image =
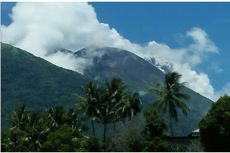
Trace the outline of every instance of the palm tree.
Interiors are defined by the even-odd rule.
[[[79,136],[82,131],[86,130],[87,127],[83,124],[82,125],[81,118],[80,118],[78,113],[75,109],[71,108],[70,108],[67,113],[66,116],[66,121],[65,121],[68,126],[71,127],[72,131],[73,132],[75,136]]]
[[[48,126],[49,127],[51,127],[51,130],[56,130],[54,129],[59,128],[57,127],[65,122],[65,115],[66,111],[64,107],[62,106],[54,106],[56,107],[51,107],[47,112],[47,113],[45,117],[46,122],[47,120]]]
[[[122,80],[121,79],[113,78],[110,82],[106,81],[105,86],[106,87],[101,90],[100,98],[98,99],[100,99],[97,112],[97,117],[99,120],[104,126],[103,138],[104,146],[104,150],[105,148],[106,140],[107,124],[112,123],[113,121],[114,125],[119,119],[119,116],[115,113],[117,112],[116,110],[118,105],[121,101],[123,97],[123,92],[125,88],[125,86]]]
[[[13,151],[29,151],[27,150],[34,151],[41,151],[42,146],[41,143],[42,139],[40,118],[39,117],[37,113],[30,111],[29,111],[25,105],[22,105],[18,110],[14,111],[11,120],[11,122],[13,126],[14,127],[10,129],[10,136],[8,139],[10,142],[10,146],[13,146]],[[27,141],[31,142],[29,143],[31,144],[27,144]]]
[[[177,108],[181,109],[183,114],[187,115],[189,109],[185,103],[184,99],[185,100],[186,100],[190,97],[188,95],[181,92],[181,90],[185,83],[180,83],[179,80],[181,77],[181,75],[175,72],[171,72],[167,74],[166,73],[164,82],[162,86],[158,85],[157,86],[156,88],[154,87],[150,89],[150,91],[155,93],[159,96],[160,96],[155,106],[164,112],[168,109],[169,117],[170,124],[171,136],[173,136],[173,132],[172,119],[173,117],[177,122],[178,118],[178,115]]]
[[[42,130],[43,130],[41,125],[42,123],[41,124],[41,119],[38,114],[34,112],[30,112],[28,115],[28,125],[29,125],[27,129],[27,133],[29,134],[29,138],[31,145],[31,152],[32,150],[35,151],[41,151],[42,147],[42,141],[44,141],[44,135],[42,134]]]
[[[136,92],[132,92],[134,93],[128,93],[125,95],[123,100],[118,109],[118,114],[121,114],[121,118],[124,118],[122,119],[128,118],[130,120],[141,111],[141,109],[142,103],[138,93]]]
[[[106,81],[106,86],[107,94],[110,98],[109,99],[111,102],[112,106],[113,105],[112,109],[113,107],[112,113],[113,111],[113,118],[111,122],[113,122],[114,126],[114,132],[116,129],[116,122],[118,122],[121,118],[121,114],[118,113],[118,109],[119,109],[124,98],[124,91],[126,87],[124,83],[121,79],[117,78],[113,78],[110,83]]]
[[[78,115],[74,110],[72,107],[71,109],[69,109],[66,115],[66,121],[67,125],[68,125],[73,129],[75,129],[79,123],[78,119]]]
[[[100,89],[98,84],[94,82],[90,82],[83,88],[84,94],[85,92],[85,97],[83,97],[79,96],[80,100],[80,103],[76,106],[85,108],[86,111],[85,112],[86,115],[91,118],[92,129],[93,131],[93,135],[96,136],[94,122],[95,118],[96,119],[98,111],[98,107],[100,99]]]
[[[25,105],[22,105],[18,110],[14,111],[12,116],[11,117],[10,121],[13,126],[13,128],[18,128],[19,130],[23,130],[27,128],[28,120],[29,119],[28,116],[28,111]]]

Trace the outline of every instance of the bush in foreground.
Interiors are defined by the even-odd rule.
[[[222,97],[217,101],[217,102],[213,104],[210,110],[203,120],[202,119],[199,125],[200,129],[201,142],[202,142],[204,146],[206,151],[230,151],[230,97],[226,95]]]

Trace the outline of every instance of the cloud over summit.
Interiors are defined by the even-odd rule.
[[[26,50],[55,64],[62,67],[83,73],[85,67],[89,65],[91,59],[78,59],[74,58],[68,53],[57,52],[53,54],[49,54],[55,50],[63,48],[75,51],[85,47],[91,46],[104,47],[104,46],[113,47],[124,49],[132,52],[143,58],[155,58],[157,65],[164,65],[168,63],[172,64],[173,70],[177,71],[182,74],[182,81],[188,82],[187,86],[205,96],[211,98],[214,94],[214,89],[211,84],[207,74],[198,72],[193,69],[202,62],[203,55],[209,53],[218,53],[219,51],[217,46],[210,39],[207,33],[202,28],[195,27],[186,32],[186,37],[192,39],[192,43],[184,48],[172,48],[166,44],[162,44],[150,39],[146,46],[134,43],[123,37],[116,29],[112,28],[107,23],[101,23],[97,18],[96,13],[93,7],[87,3],[17,3],[15,7],[13,8],[11,16],[13,22],[8,26],[2,26],[2,41],[8,43]]]

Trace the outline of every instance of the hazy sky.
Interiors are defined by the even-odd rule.
[[[101,2],[99,3],[89,3],[85,5],[75,7],[81,8],[77,12],[70,14],[72,8],[64,9],[63,7],[55,11],[59,12],[63,11],[66,13],[60,13],[60,16],[47,15],[47,18],[38,20],[44,20],[44,26],[48,27],[52,24],[46,24],[57,18],[60,22],[57,23],[62,25],[63,34],[69,36],[63,28],[63,23],[68,22],[62,14],[66,16],[71,16],[73,20],[77,18],[79,19],[72,24],[84,29],[81,31],[75,30],[76,35],[70,36],[78,39],[82,39],[83,45],[90,45],[97,44],[122,48],[131,50],[138,55],[144,57],[149,57],[154,56],[169,62],[175,64],[176,70],[180,69],[182,74],[186,68],[190,70],[186,74],[191,76],[183,79],[190,83],[192,89],[210,98],[215,99],[210,95],[220,95],[224,93],[230,94],[230,31],[230,3],[167,3],[163,2],[159,3],[124,3],[107,3]],[[26,24],[34,25],[33,14],[29,12],[34,12],[38,11],[42,17],[42,12],[49,11],[48,7],[38,7],[31,6],[26,15],[26,10],[27,6],[22,5],[15,9],[15,13],[12,20],[10,16],[12,8],[16,3],[2,3],[1,11],[2,15],[1,24],[4,25],[3,29],[3,40],[14,45],[27,49],[29,49],[26,41],[20,44],[16,40],[16,36],[12,36],[12,31],[18,35],[28,29],[20,27]],[[80,35],[85,29],[85,33],[95,37],[103,33],[99,41],[97,37],[89,43],[85,43],[90,39]],[[84,46],[78,45],[74,45],[69,42],[65,42],[71,45],[73,50]],[[195,88],[200,85],[203,89],[201,90]],[[89,32],[89,28],[94,30]],[[14,23],[14,26],[8,26]],[[54,59],[48,58],[52,61]],[[67,67],[72,64],[71,62]]]

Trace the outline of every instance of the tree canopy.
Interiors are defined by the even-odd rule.
[[[201,142],[203,143],[206,150],[207,151],[230,151],[230,96],[225,95],[225,96],[219,98],[215,104],[214,102],[210,110],[206,116],[202,119],[199,125],[200,129]]]

